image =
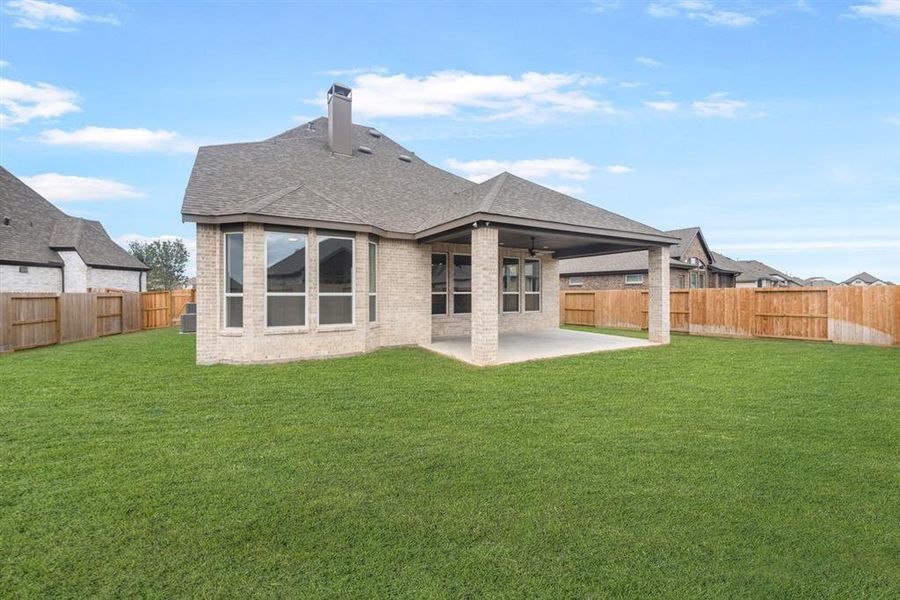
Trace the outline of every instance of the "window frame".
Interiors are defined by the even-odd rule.
[[[624,274],[624,285],[643,285],[645,282],[644,275],[640,273],[634,273],[630,274]],[[629,277],[636,277],[640,279],[637,281],[629,281]]]
[[[432,297],[436,295],[445,295],[445,311],[442,313],[431,313],[431,317],[436,317],[447,316],[451,314],[450,299],[452,292],[451,273],[452,265],[450,252],[442,251],[432,251],[430,254],[430,267],[433,266],[433,255],[438,254],[445,256],[445,291],[441,292],[430,291]],[[429,288],[433,280],[429,279]]]
[[[242,293],[228,292],[228,236],[240,235],[242,238],[242,254],[244,246],[244,230],[223,232],[223,244],[222,277],[223,293],[222,316],[222,327],[227,330],[234,331],[242,331],[244,322],[243,307],[243,300],[244,296],[243,289],[244,285],[242,280]],[[240,297],[242,305],[241,318],[241,326],[229,326],[228,321],[228,298]],[[242,256],[242,278],[243,280],[244,261]]]
[[[452,310],[448,304],[448,314],[457,315],[472,315],[471,305],[472,289],[467,292],[457,292],[455,289],[455,266],[453,259],[457,256],[468,256],[470,260],[469,264],[470,270],[470,276],[472,271],[471,253],[455,252],[451,252],[448,264],[448,273],[449,279],[448,292],[452,297],[453,303]],[[470,311],[461,313],[456,312],[455,295],[468,295],[470,298]],[[470,278],[470,288],[474,285]],[[451,268],[452,266],[452,274],[451,275]]]
[[[542,312],[543,305],[542,298],[542,287],[543,283],[542,278],[542,260],[538,257],[528,257],[522,259],[523,266],[522,271],[522,284],[523,298],[522,309],[523,313],[526,312],[538,313]],[[525,271],[524,267],[525,263],[530,261],[538,264],[538,290],[535,292],[529,292],[524,284],[526,279]],[[527,310],[527,295],[536,295],[538,298],[538,310]]]
[[[375,241],[369,240],[367,248],[368,253],[368,271],[367,275],[368,283],[368,298],[369,302],[367,306],[368,320],[369,324],[378,324],[378,313],[379,303],[377,297],[377,290],[378,246]],[[375,303],[374,316],[371,303],[373,299]]]
[[[264,240],[263,261],[265,277],[264,291],[266,300],[263,308],[265,329],[278,331],[281,330],[304,330],[309,328],[309,296],[308,292],[309,284],[309,236],[307,231],[295,232],[276,230],[265,230]],[[304,293],[288,292],[269,292],[268,287],[268,237],[270,233],[275,234],[289,234],[303,236],[306,252],[305,251],[304,278]],[[268,300],[269,296],[280,297],[304,297],[304,325],[294,325],[268,326]]]
[[[356,326],[356,306],[355,297],[356,291],[355,278],[357,265],[355,253],[356,251],[356,241],[355,236],[350,236],[330,234],[328,235],[317,235],[317,325],[320,328],[326,329],[333,328],[347,328]],[[347,293],[321,292],[321,243],[331,239],[351,240],[351,292]],[[351,298],[351,321],[348,323],[335,323],[323,324],[321,321],[322,312],[320,298],[325,297],[345,297],[349,295]]]
[[[500,310],[501,314],[518,314],[522,312],[524,299],[522,296],[523,289],[522,280],[522,258],[515,256],[500,256]],[[516,291],[512,292],[504,291],[503,287],[505,279],[505,269],[507,260],[516,260],[516,265],[517,273],[516,277],[517,287]],[[513,311],[507,311],[504,307],[504,300],[507,295],[517,297],[517,309]]]

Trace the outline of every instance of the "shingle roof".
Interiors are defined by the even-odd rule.
[[[98,222],[68,216],[49,202],[0,165],[0,219],[9,218],[9,225],[0,225],[0,262],[62,266],[63,262],[55,249],[75,249],[85,263],[92,266],[144,270],[149,268],[111,240],[102,225]]]
[[[582,273],[629,272],[648,271],[649,260],[647,251],[629,252],[560,260],[560,274]],[[682,260],[687,249],[693,239],[700,231],[700,227],[664,231],[665,234],[679,239],[678,243],[670,247],[670,265],[677,268],[690,268],[690,264]]]
[[[735,260],[719,253],[713,252],[717,264],[733,270],[740,271],[735,280],[739,283],[746,282],[750,282],[754,283],[761,279],[771,278],[773,275],[794,283],[800,286],[806,285],[805,280],[790,275],[780,271],[762,262],[754,260]]]
[[[352,125],[353,157],[334,156],[328,145],[328,120],[320,118],[261,142],[200,147],[184,198],[182,213],[187,220],[245,214],[307,219],[376,227],[386,232],[415,234],[460,218],[482,213],[659,236],[664,234],[653,228],[507,173],[480,184],[476,184],[427,163],[383,134],[372,135],[370,126]],[[371,153],[357,152],[360,145],[371,149]],[[399,160],[400,155],[411,157],[410,162]]]
[[[849,284],[854,281],[858,279],[863,281],[864,283],[869,284],[875,283],[883,281],[876,277],[866,272],[861,272],[841,282],[843,284]]]

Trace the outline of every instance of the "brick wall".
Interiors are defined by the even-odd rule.
[[[62,292],[62,269],[57,267],[27,266],[27,273],[21,273],[19,265],[5,265],[0,265],[0,293],[15,292],[34,292],[57,293]]]
[[[68,251],[57,251],[64,263],[64,282],[63,287],[66,292],[86,292],[88,287],[88,268],[78,253],[73,250]]]
[[[116,289],[130,291],[141,291],[141,278],[143,272],[130,270],[116,269],[102,269],[89,267],[87,273],[87,287],[92,288],[101,288]]]
[[[625,273],[596,275],[574,276],[583,278],[583,285],[574,286],[569,283],[569,279],[574,275],[560,275],[560,289],[565,290],[615,290],[622,289],[645,290],[649,289],[648,279],[648,272],[639,273],[645,277],[643,283],[625,285]],[[684,289],[688,288],[690,284],[690,278],[689,271],[685,269],[671,268],[669,280],[671,289],[678,289],[678,277],[684,275]]]

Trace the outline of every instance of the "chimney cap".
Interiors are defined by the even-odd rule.
[[[332,97],[336,95],[349,99],[351,99],[352,92],[352,88],[344,84],[338,83],[336,82],[331,85],[327,95],[329,102]]]

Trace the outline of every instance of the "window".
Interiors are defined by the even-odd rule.
[[[431,315],[446,315],[448,312],[448,255],[445,253],[432,253],[431,258],[431,302]]]
[[[681,289],[685,288],[685,275],[683,274],[679,274],[676,278],[676,288]]]
[[[369,322],[377,322],[377,301],[376,297],[377,289],[377,245],[373,242],[369,242],[368,246],[369,256],[368,254],[369,276]]]
[[[625,285],[639,285],[644,283],[644,276],[641,274],[625,274]]]
[[[453,310],[454,314],[467,314],[471,313],[471,256],[458,254],[453,254]]]
[[[354,324],[354,286],[353,282],[354,264],[354,240],[349,238],[322,236],[318,241],[319,261],[319,325]]]
[[[692,266],[691,275],[691,288],[706,288],[706,266],[703,261],[696,257],[691,257],[689,261]]]
[[[574,277],[569,277],[568,282],[570,286],[575,287],[579,287],[584,285],[584,277],[578,276],[572,276]]]
[[[224,234],[225,246],[224,276],[225,316],[225,328],[242,328],[243,321],[243,232],[230,232]]]
[[[519,272],[519,259],[504,257],[502,261],[502,312],[519,312],[520,281]]]
[[[266,236],[266,323],[268,327],[306,326],[306,310],[307,239],[305,234],[286,232],[267,231]]]
[[[523,272],[524,276],[524,308],[526,312],[541,311],[541,262],[537,259],[525,259]]]

